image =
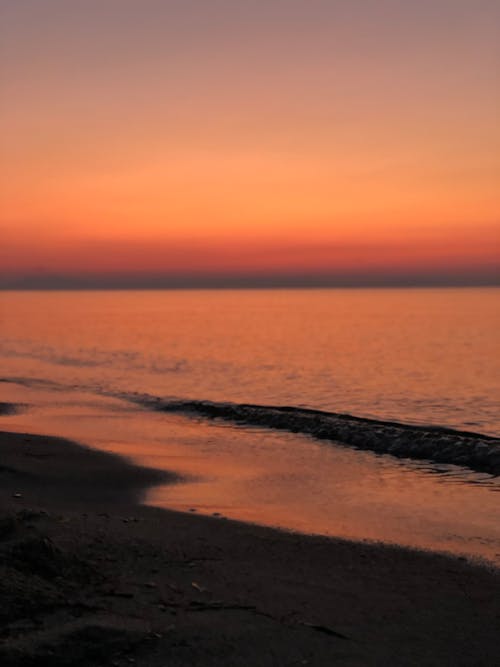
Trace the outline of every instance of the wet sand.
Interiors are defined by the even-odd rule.
[[[214,665],[497,665],[500,660],[500,572],[462,559],[392,547],[288,533],[221,519],[166,511],[139,504],[147,487],[177,479],[160,472],[131,465],[125,459],[57,438],[3,432],[0,436],[0,575],[1,664],[6,666],[71,665],[209,666]]]

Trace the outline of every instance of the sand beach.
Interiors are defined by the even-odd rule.
[[[3,665],[145,665],[249,665],[496,665],[499,659],[500,578],[498,570],[481,563],[421,551],[289,533],[212,517],[168,511],[140,505],[146,487],[166,482],[166,473],[131,465],[125,459],[55,437],[3,432],[0,437],[2,487],[0,493],[1,641],[0,654]],[[3,413],[16,407],[2,404]]]

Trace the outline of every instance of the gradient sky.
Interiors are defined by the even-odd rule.
[[[1,82],[3,103],[0,118],[2,153],[0,229],[0,284],[31,284],[44,280],[126,284],[152,276],[191,280],[264,280],[319,281],[433,280],[476,283],[497,281],[500,250],[500,2],[490,0],[1,0]]]

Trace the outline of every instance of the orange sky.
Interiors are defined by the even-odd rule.
[[[449,270],[454,276],[493,276],[500,256],[499,149],[500,88],[498,84],[500,7],[493,1],[438,0],[404,4],[395,0],[309,0],[206,1],[202,0],[72,0],[27,0],[3,3],[1,84],[6,102],[0,114],[2,145],[0,274],[4,277],[44,274],[78,275],[175,274],[351,274],[414,272],[427,276]]]

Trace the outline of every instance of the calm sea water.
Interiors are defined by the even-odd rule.
[[[498,343],[500,290],[496,289],[447,290],[354,290],[0,293],[0,380],[0,400],[18,401],[26,406],[20,414],[0,417],[0,429],[60,435],[127,456],[138,463],[174,471],[182,475],[185,482],[149,490],[145,502],[184,511],[192,510],[307,532],[383,541],[485,557],[500,566],[500,478],[455,466],[407,460],[354,450],[297,434],[242,427],[152,411],[125,398],[132,392],[147,392],[155,396],[303,406],[413,423],[443,425],[499,435],[500,359]]]
[[[413,423],[442,425],[500,435],[500,289],[490,289],[175,291],[86,292],[1,292],[0,355],[2,375],[44,379],[71,384],[90,384],[103,389],[146,392],[161,396],[303,406]]]

